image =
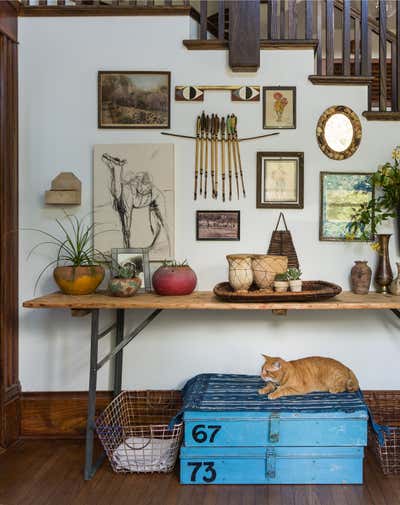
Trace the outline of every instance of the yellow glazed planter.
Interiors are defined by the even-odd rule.
[[[93,293],[104,279],[105,272],[103,267],[95,265],[93,266],[77,266],[79,267],[68,266],[56,267],[53,273],[55,281],[62,292],[71,295],[85,295]]]

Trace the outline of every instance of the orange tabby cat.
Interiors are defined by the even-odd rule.
[[[263,355],[265,359],[261,372],[261,378],[268,383],[266,386],[259,390],[259,394],[268,394],[268,399],[276,399],[283,396],[298,395],[306,394],[312,392],[324,392],[337,393],[347,391],[357,391],[359,388],[358,380],[352,371],[344,365],[338,361],[330,358],[320,357],[310,357],[291,361],[287,361],[278,357],[270,357]]]

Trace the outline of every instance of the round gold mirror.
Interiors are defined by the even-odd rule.
[[[355,112],[348,107],[339,105],[340,106],[333,106],[325,110],[319,119],[316,131],[317,138],[320,149],[329,157],[336,160],[343,160],[353,155],[358,148],[361,141],[362,131],[360,120]]]

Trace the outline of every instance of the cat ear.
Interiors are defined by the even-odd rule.
[[[265,360],[268,360],[269,357],[267,355],[263,354],[260,355],[263,356]]]

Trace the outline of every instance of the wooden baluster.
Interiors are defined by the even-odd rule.
[[[172,0],[164,0],[165,7],[166,6],[172,6]]]
[[[218,5],[218,39],[220,40],[224,40],[225,38],[225,9],[224,0],[219,0]]]
[[[57,0],[57,4],[58,6],[62,6],[65,5],[65,0]]]
[[[334,0],[326,0],[326,75],[333,75],[334,71]]]
[[[322,1],[317,2],[316,12],[317,32],[316,37],[317,35],[318,45],[316,51],[317,68],[316,69],[317,75],[322,75]]]
[[[268,39],[270,40],[277,39],[278,37],[278,9],[277,0],[269,0],[268,3]]]
[[[350,0],[343,0],[343,16],[342,39],[342,47],[343,69],[343,76],[350,76]]]
[[[288,0],[288,38],[293,40],[297,38],[296,12],[296,0]]]
[[[396,41],[392,40],[390,44],[391,56],[391,112],[397,112],[397,72],[396,49]]]
[[[387,92],[386,88],[387,80],[386,66],[387,40],[387,28],[386,24],[387,20],[386,4],[386,0],[380,0],[379,5],[379,75],[379,111],[386,111],[387,103],[386,101],[387,97]]]
[[[360,21],[358,18],[354,18],[354,75],[359,76],[361,68],[360,63]]]
[[[202,40],[206,40],[207,38],[207,0],[200,0],[200,39]]]
[[[112,5],[114,6],[118,6],[119,4],[119,0],[112,0]]]
[[[280,0],[280,39],[282,40],[286,38],[287,38],[286,33],[286,26],[285,7],[285,0]]]
[[[48,3],[47,0],[39,0],[38,3],[39,6],[47,6]]]
[[[313,35],[313,0],[305,0],[305,39],[308,40],[312,39]]]
[[[396,95],[392,92],[392,96],[396,96],[392,100],[392,107],[394,104],[395,111],[400,111],[400,1],[398,0],[396,2],[396,36],[395,53],[395,57],[396,65],[395,63],[396,70],[395,75],[396,73]],[[393,64],[393,52],[392,54],[392,66]],[[393,67],[392,70],[393,73]]]
[[[369,40],[368,17],[368,0],[361,0],[361,75],[365,76],[369,76]]]
[[[147,7],[154,7],[154,0],[147,0],[147,4],[146,2]]]

